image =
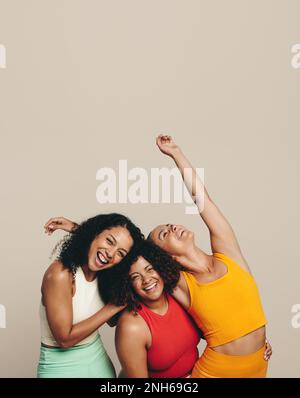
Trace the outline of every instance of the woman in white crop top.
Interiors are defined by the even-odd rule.
[[[69,221],[63,218],[51,219],[45,226],[45,231],[50,234],[57,228],[74,232],[65,237],[62,243],[57,260],[52,263],[45,273],[42,284],[42,298],[40,308],[41,334],[41,348],[37,374],[39,378],[60,377],[94,377],[98,378],[115,377],[115,370],[102,344],[98,329],[124,308],[108,304],[104,305],[101,300],[98,289],[98,278],[101,278],[101,271],[111,268],[120,262],[137,242],[143,237],[139,229],[126,217],[116,213],[95,216],[78,225],[68,225]]]

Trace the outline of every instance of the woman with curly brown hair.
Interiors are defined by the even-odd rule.
[[[116,348],[123,370],[122,375],[130,378],[143,377],[177,378],[190,377],[191,371],[198,357],[198,351],[197,346],[200,340],[201,332],[187,313],[172,297],[173,292],[179,280],[182,267],[163,250],[149,241],[136,239],[136,245],[126,256],[117,267],[103,267],[97,278],[99,292],[102,300],[105,305],[101,311],[109,310],[110,316],[106,316],[106,320],[116,314],[113,324],[118,320],[116,335]],[[56,230],[63,230],[72,233],[71,237],[76,236],[79,228],[77,224],[63,217],[56,217],[49,220],[45,226],[45,232],[51,235]],[[71,264],[66,254],[74,250],[62,250],[60,256],[67,264]],[[40,359],[39,374],[50,373],[43,371],[45,366]],[[78,369],[82,368],[81,360],[78,356]],[[78,250],[83,250],[80,244],[82,237],[78,241]],[[75,375],[74,369],[70,368],[71,375]],[[120,311],[127,307],[119,318]],[[97,367],[101,367],[100,360]],[[54,353],[52,347],[50,353]],[[87,307],[86,311],[92,310]]]
[[[198,357],[198,351],[197,346],[200,340],[200,332],[188,314],[176,301],[171,295],[179,279],[181,266],[165,252],[150,242],[145,241],[124,260],[122,267],[123,276],[119,275],[113,288],[110,292],[110,300],[118,303],[127,303],[127,309],[123,311],[117,325],[115,340],[117,353],[123,370],[122,374],[126,377],[135,378],[181,378],[190,377],[192,369]]]
[[[45,272],[42,285],[42,298],[40,306],[41,336],[41,342],[40,357],[38,367],[38,377],[42,378],[75,377],[111,378],[115,377],[115,371],[112,363],[106,352],[97,330],[117,313],[125,307],[108,304],[104,305],[99,296],[97,279],[101,279],[101,275],[117,265],[143,237],[139,229],[126,217],[119,213],[97,215],[78,225],[62,218],[49,220],[44,229],[50,234],[58,227],[74,233],[66,236],[61,245],[58,257]]]

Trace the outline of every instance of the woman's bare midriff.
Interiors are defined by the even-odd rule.
[[[248,355],[256,352],[264,346],[266,338],[266,333],[265,326],[264,326],[242,337],[220,346],[212,347],[210,348],[217,352],[227,355]]]

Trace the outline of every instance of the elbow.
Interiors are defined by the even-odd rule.
[[[66,349],[72,347],[72,344],[70,342],[62,340],[58,340],[57,343],[60,348]]]
[[[59,347],[63,349],[67,349],[72,347],[76,344],[69,339],[65,338],[57,338],[56,341]]]
[[[57,342],[60,348],[65,349],[71,348],[73,345],[67,342],[62,341],[58,341],[60,342]]]

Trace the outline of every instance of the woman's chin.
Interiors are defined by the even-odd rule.
[[[88,268],[90,272],[98,272],[100,269],[94,266],[89,266]]]
[[[96,263],[89,263],[88,266],[90,272],[98,272],[105,268],[105,266],[104,265],[100,265],[99,263],[99,265]]]
[[[187,231],[186,236],[185,234],[184,239],[181,240],[186,244],[193,244],[194,242],[194,233],[191,231]]]
[[[187,230],[185,235],[185,239],[192,239],[194,237],[194,233],[191,231]]]
[[[143,297],[143,301],[144,300],[151,302],[154,302],[160,299],[163,294],[163,290],[159,289],[156,291],[152,291],[154,292],[145,295],[144,293]]]

